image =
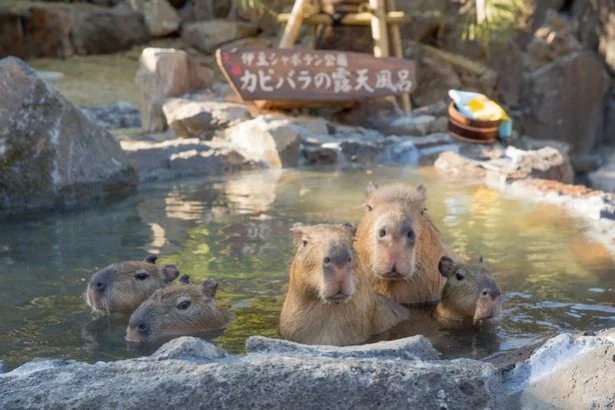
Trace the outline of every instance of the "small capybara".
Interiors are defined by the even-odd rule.
[[[494,277],[493,271],[484,264],[482,255],[477,264],[471,264],[455,263],[451,258],[444,256],[439,263],[439,270],[442,276],[447,279],[441,294],[441,298],[434,312],[434,317],[443,325],[447,327],[457,327],[469,325],[476,325],[484,320],[494,319],[499,317],[502,307],[501,294]]]
[[[157,256],[150,255],[143,261],[131,261],[116,263],[108,266],[95,273],[89,282],[86,295],[88,304],[95,310],[110,312],[120,312],[129,313],[135,310],[144,301],[156,291],[167,286],[179,276],[179,271],[174,265],[156,266]]]
[[[371,336],[385,331],[407,318],[409,313],[407,309],[382,295],[378,295],[371,287],[367,275],[362,271],[360,263],[352,248],[354,229],[353,225],[320,225],[306,226],[297,224],[291,230],[296,252],[290,267],[289,286],[280,317],[280,335],[287,339],[306,344],[335,345],[339,346],[359,344],[368,340]]]
[[[127,329],[126,340],[133,342],[146,342],[170,336],[193,335],[226,327],[234,318],[234,314],[230,311],[218,306],[215,300],[218,283],[212,280],[207,280],[198,285],[189,283],[189,277],[185,274],[177,284],[158,290],[151,296],[131,315]]]
[[[373,288],[379,293],[389,297],[399,303],[412,305],[432,303],[438,301],[445,279],[439,274],[438,266],[441,256],[447,256],[458,259],[443,243],[438,230],[428,216],[426,206],[426,189],[422,184],[415,189],[402,184],[391,184],[379,188],[370,183],[367,188],[367,198],[366,209],[357,230],[355,248],[362,265],[369,275]]]

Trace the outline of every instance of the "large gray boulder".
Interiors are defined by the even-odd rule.
[[[56,90],[37,77],[34,71],[19,59],[10,57],[0,61],[0,215],[72,205],[89,199],[103,197],[135,186],[138,179],[136,170],[130,165],[126,156],[113,136],[92,123]]]
[[[598,51],[604,59],[612,74],[615,74],[615,3],[611,0],[579,0],[574,2],[573,11],[573,15],[578,31],[578,35],[584,47],[590,49]]]
[[[226,357],[211,346],[198,347],[197,344],[208,345],[205,341],[185,337],[175,341],[170,353],[156,354],[149,358],[103,363],[89,364],[56,360],[30,363],[0,377],[0,408],[6,409],[47,407],[56,408],[144,408],[320,409],[355,408],[496,408],[501,401],[501,378],[494,365],[466,359],[448,361],[420,360],[364,354],[356,356],[348,354],[334,358],[315,350],[301,355],[280,353],[252,353],[242,357]],[[180,346],[184,343],[191,344],[186,350]]]
[[[572,155],[587,154],[591,152],[602,135],[605,97],[609,87],[609,79],[602,63],[592,51],[584,51],[566,55],[526,76],[523,100],[526,114],[524,119],[525,133],[537,139],[556,139],[572,144]]]

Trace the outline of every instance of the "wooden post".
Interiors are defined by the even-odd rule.
[[[285,28],[282,38],[279,45],[279,48],[292,48],[295,43],[302,25],[304,8],[308,1],[309,0],[295,0],[288,23]]]
[[[401,39],[400,30],[399,25],[394,23],[389,23],[390,30],[392,54],[394,57],[403,58],[403,47]],[[411,107],[410,94],[402,94],[399,98],[402,107],[406,113],[411,113]],[[396,6],[395,4],[395,0],[386,0],[387,12],[391,12],[395,10]]]
[[[316,50],[318,39],[320,25],[311,25],[311,48]],[[317,14],[321,12],[321,0],[312,0],[310,4],[310,16]]]
[[[389,46],[387,28],[387,21],[385,0],[369,0],[369,3],[373,16],[371,20],[372,34],[374,41],[374,55],[377,57],[389,57]]]

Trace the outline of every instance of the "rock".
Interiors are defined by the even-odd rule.
[[[262,116],[227,129],[225,135],[235,149],[249,160],[264,163],[271,168],[284,168],[297,166],[299,160],[300,128],[293,124],[292,119],[272,116]]]
[[[615,392],[611,380],[615,370],[615,332],[612,330],[601,333],[596,336],[574,336],[567,334],[556,336],[534,352],[530,358],[508,373],[506,377],[506,385],[509,395],[506,405],[510,408],[543,408],[547,406],[551,408],[612,408],[615,403]]]
[[[381,99],[375,99],[359,102],[353,107],[341,110],[337,112],[333,115],[332,120],[349,126],[356,126],[373,129],[380,130],[387,128],[392,120],[405,115],[405,114],[396,102],[383,98]]]
[[[133,11],[129,6],[121,4],[114,8],[109,10],[81,11],[73,13],[72,18],[71,37],[75,53],[83,55],[112,53],[129,49],[135,45],[142,44],[148,41],[150,35],[142,14]]]
[[[185,23],[197,21],[210,20],[217,18],[224,18],[228,16],[232,8],[232,1],[228,0],[187,0],[179,13],[182,20]]]
[[[80,107],[80,109],[85,116],[92,122],[102,128],[107,129],[136,128],[140,128],[141,126],[139,111],[130,102],[124,101],[118,101],[118,102],[99,107]]]
[[[534,151],[523,151],[509,146],[501,157],[483,161],[468,159],[451,152],[444,152],[439,156],[434,165],[438,171],[449,176],[453,176],[458,178],[483,179],[493,184],[500,184],[522,179],[535,178],[571,183],[573,178],[573,172],[568,158],[552,147],[547,147]]]
[[[166,123],[162,107],[166,99],[170,97],[175,97],[204,88],[211,84],[213,80],[213,73],[207,68],[202,66],[194,60],[183,50],[152,48],[145,48],[142,53],[140,59],[140,66],[136,76],[136,82],[140,90],[140,104],[141,120],[143,129],[152,132],[157,132],[165,129]]]
[[[134,10],[143,14],[150,33],[153,37],[163,37],[175,32],[179,29],[181,23],[180,18],[174,8],[169,4],[167,0],[129,0],[131,6]]]
[[[573,16],[576,23],[578,35],[584,47],[591,50],[597,50],[603,58],[609,68],[611,74],[615,75],[615,4],[609,0],[579,0],[574,3],[573,10]]]
[[[541,140],[536,139],[526,136],[524,136],[519,139],[517,146],[518,148],[531,151],[534,150],[538,150],[547,147],[551,147],[557,150],[564,155],[569,156],[571,149],[571,145],[565,142],[545,139]]]
[[[152,354],[151,359],[158,360],[166,360],[175,359],[199,361],[212,361],[224,358],[228,356],[225,351],[201,339],[193,337],[179,337],[165,344]]]
[[[343,163],[344,156],[339,143],[329,142],[330,143],[316,144],[302,144],[300,154],[300,165],[316,166],[317,165],[337,165]]]
[[[10,57],[0,61],[0,176],[0,215],[70,206],[90,200],[110,196],[134,187],[138,179],[136,171],[129,163],[119,144],[112,135],[93,124],[76,108],[54,89],[36,76],[33,70],[20,60]]]
[[[573,34],[573,30],[571,24],[560,16],[555,10],[550,9],[546,11],[546,20],[543,26],[536,30],[532,39],[528,45],[527,52],[526,66],[531,71],[536,70],[552,62],[565,55],[582,50],[582,46]]]
[[[246,169],[253,168],[258,165],[250,162],[226,143],[222,143],[218,141],[203,141],[196,138],[169,139],[163,142],[141,141],[122,141],[121,145],[132,162],[136,164],[142,182],[147,182],[161,180],[170,180],[183,177],[204,176],[215,176]]]
[[[365,346],[365,357],[332,359],[328,357],[310,356],[288,356],[275,353],[252,353],[242,357],[232,357],[209,360],[187,358],[164,360],[146,358],[94,364],[72,363],[38,365],[38,369],[17,369],[0,377],[0,409],[49,407],[54,408],[85,408],[100,407],[100,402],[111,408],[230,408],[237,409],[260,408],[274,409],[327,408],[425,408],[427,403],[438,408],[497,408],[502,400],[501,376],[492,365],[473,360],[432,361],[408,360],[396,358],[378,359],[378,354],[370,356]]]
[[[377,158],[377,163],[402,166],[431,166],[436,160],[442,152],[452,151],[453,152],[459,152],[459,145],[449,134],[443,133],[437,133],[422,137],[389,137],[386,141],[386,149]]]
[[[608,77],[600,61],[591,51],[585,51],[568,55],[528,75],[524,85],[524,94],[525,116],[524,125],[526,134],[538,139],[555,139],[571,144],[573,154],[586,154],[591,152],[602,136],[603,117],[605,96],[609,85]]]
[[[338,359],[362,359],[367,358],[388,360],[436,360],[440,357],[427,338],[423,336],[416,336],[390,341],[380,342],[366,345],[341,347],[331,346],[311,346],[288,341],[257,336],[253,336],[248,339],[246,346],[248,353],[275,354],[286,356],[311,356]]]
[[[604,134],[604,143],[611,145],[615,145],[615,88],[612,88],[606,103],[605,115]]]
[[[231,14],[235,14],[238,19],[250,22],[258,27],[258,29],[268,36],[277,36],[280,26],[276,19],[276,14],[283,11],[286,7],[287,11],[294,4],[294,0],[261,0],[260,3],[264,7],[251,7],[249,3],[237,3]]]
[[[163,106],[163,111],[166,117],[166,121],[177,136],[182,137],[198,137],[204,139],[212,139],[216,130],[222,130],[248,120],[252,118],[248,110],[245,105],[240,104],[210,101],[192,101],[188,99],[178,98],[166,100]]]
[[[517,107],[521,98],[523,82],[525,71],[523,53],[515,42],[503,44],[498,43],[490,45],[489,51],[488,62],[489,67],[498,72],[494,93],[491,97],[499,103],[509,107]]]
[[[394,120],[386,131],[386,134],[420,136],[427,135],[433,127],[437,128],[439,125],[435,124],[437,120],[435,117],[426,115],[411,116],[407,115],[398,118]]]
[[[417,70],[417,87],[411,94],[413,105],[420,106],[424,106],[436,103],[447,99],[449,89],[458,89],[462,87],[462,82],[459,76],[451,64],[443,60],[433,56],[423,55],[419,62],[419,66]]]
[[[6,9],[0,9],[0,58],[11,56],[25,58],[24,41],[24,31],[23,29],[21,15],[14,11]]]
[[[24,46],[24,57],[33,58],[41,57],[62,58],[70,56],[73,52],[73,47],[70,40],[70,34],[73,29],[70,14],[62,9],[52,9],[33,7],[23,16]]]
[[[191,45],[204,52],[212,54],[221,46],[231,41],[246,37],[250,37],[256,35],[259,31],[258,27],[250,23],[217,19],[209,21],[201,21],[184,25],[182,32],[182,38]]]
[[[608,192],[615,192],[615,153],[613,153],[603,166],[602,166],[596,171],[589,174],[588,177],[592,188],[597,189]]]

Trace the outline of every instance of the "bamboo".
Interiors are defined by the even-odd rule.
[[[368,12],[361,12],[363,13],[350,14],[346,15],[341,21],[340,24],[345,25],[353,25],[366,26],[371,25],[373,15]],[[328,14],[321,13],[303,17],[303,24],[318,25],[333,25],[333,22],[331,18]],[[396,11],[386,13],[386,22],[390,24],[402,24],[409,23],[412,19],[412,17],[402,12]],[[277,21],[280,23],[288,23],[292,16],[292,13],[282,13],[277,16]]]
[[[399,25],[395,23],[389,23],[390,33],[390,40],[392,51],[393,56],[400,58],[403,58],[403,49]],[[406,113],[411,113],[411,107],[410,94],[406,93],[399,96],[400,103],[402,107]],[[396,7],[395,0],[386,0],[387,11],[390,12],[394,11]]]
[[[389,48],[386,13],[385,0],[369,0],[370,7],[373,14],[371,20],[372,36],[374,40],[374,55],[377,57],[389,57]]]
[[[495,71],[484,65],[471,60],[463,56],[444,51],[427,45],[421,45],[425,50],[435,55],[452,64],[463,68],[471,73],[478,75],[482,75],[487,74],[492,75],[496,75]]]
[[[303,22],[304,12],[304,8],[308,0],[295,0],[292,10],[279,45],[279,48],[293,48],[297,38]]]

